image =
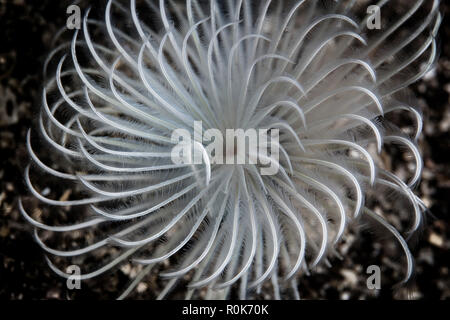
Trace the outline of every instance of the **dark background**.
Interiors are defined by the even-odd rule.
[[[31,235],[32,230],[24,221],[17,210],[17,198],[28,195],[22,179],[23,168],[29,162],[24,142],[26,133],[38,111],[40,92],[43,83],[42,66],[46,55],[49,51],[52,38],[59,28],[65,25],[68,1],[46,0],[33,1],[19,0],[0,0],[0,299],[49,299],[88,298],[111,299],[117,297],[129,280],[129,271],[125,268],[85,284],[80,292],[68,292],[64,280],[55,275],[47,266],[40,248],[35,244]],[[332,269],[320,269],[313,276],[300,280],[302,298],[343,299],[386,299],[410,297],[417,299],[450,299],[449,255],[450,241],[449,215],[450,189],[449,171],[450,115],[449,101],[450,87],[450,28],[445,19],[441,31],[441,56],[435,74],[414,85],[413,90],[418,98],[417,103],[423,108],[425,125],[420,144],[424,157],[425,166],[422,182],[416,191],[429,206],[434,217],[430,217],[418,244],[413,251],[417,263],[415,283],[406,290],[395,291],[389,285],[374,293],[366,288],[366,267],[372,263],[389,264],[392,268],[392,285],[400,267],[397,261],[384,256],[381,248],[368,233],[342,244],[340,249],[347,250],[342,261],[334,260]],[[149,284],[133,294],[132,298],[153,298],[151,280]],[[443,0],[442,11],[446,17],[450,12],[450,2]]]

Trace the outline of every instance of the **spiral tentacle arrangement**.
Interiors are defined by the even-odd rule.
[[[82,280],[92,278],[131,260],[144,267],[121,297],[125,297],[153,269],[168,282],[159,297],[164,297],[180,282],[186,282],[186,297],[227,298],[234,289],[240,298],[246,298],[268,286],[273,289],[273,297],[299,297],[299,278],[337,254],[336,247],[351,225],[363,219],[371,221],[390,235],[402,250],[405,261],[404,281],[409,279],[413,271],[413,261],[406,239],[421,227],[425,206],[412,190],[421,177],[422,161],[417,143],[422,127],[422,116],[419,108],[406,98],[405,89],[425,75],[434,65],[437,55],[436,35],[441,19],[438,0],[409,0],[396,20],[383,18],[394,1],[380,1],[381,29],[368,29],[371,17],[360,1],[250,1],[246,0],[126,1],[109,0],[103,9],[88,9],[83,16],[80,29],[71,31],[71,40],[63,41],[66,28],[58,34],[55,45],[45,64],[46,79],[36,130],[30,130],[27,145],[32,161],[25,173],[25,179],[43,214],[39,218],[31,214],[29,201],[20,202],[21,213],[35,228],[36,240],[47,253],[49,266],[62,277],[69,277],[63,266],[81,262]],[[261,175],[260,164],[217,164],[206,155],[200,164],[174,163],[171,158],[173,130],[182,129],[194,134],[194,121],[201,121],[204,130],[249,129],[279,130],[279,158],[266,155],[279,169],[274,175]],[[408,212],[411,221],[409,230],[396,230],[383,213],[375,212],[370,205],[375,196],[395,198],[392,204],[395,210]],[[402,152],[394,160],[405,167],[399,176],[381,160],[394,146]],[[99,269],[83,270],[82,259],[101,256]],[[399,116],[411,119],[411,128],[400,128],[394,122]],[[198,146],[204,151],[208,144],[203,141]],[[58,225],[45,224],[50,219]]]

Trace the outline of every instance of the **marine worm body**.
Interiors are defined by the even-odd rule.
[[[380,29],[369,29],[372,17],[358,1],[333,1],[297,0],[123,1],[109,0],[103,10],[86,10],[81,22],[81,29],[70,31],[72,38],[69,42],[57,41],[45,64],[46,81],[37,127],[29,132],[27,145],[32,161],[25,173],[25,181],[44,213],[39,220],[30,213],[30,203],[20,202],[21,213],[35,228],[36,241],[46,251],[49,265],[59,276],[70,277],[64,266],[80,263],[82,280],[92,278],[131,260],[144,267],[120,298],[126,297],[141,280],[153,270],[168,281],[158,297],[164,299],[175,286],[185,286],[186,298],[228,298],[234,291],[242,300],[267,289],[274,298],[299,298],[300,278],[337,255],[336,246],[354,222],[369,221],[390,235],[401,250],[405,261],[404,282],[409,279],[413,271],[413,259],[405,239],[420,228],[426,207],[412,190],[421,177],[422,161],[417,143],[422,127],[421,112],[403,92],[432,68],[437,57],[436,36],[441,19],[438,0],[410,0],[396,19],[381,19]],[[192,147],[200,154],[200,163],[173,162],[174,130],[183,130],[195,137],[195,122],[201,122],[203,132],[225,133],[227,129],[260,130],[279,135],[269,140],[278,152],[244,151],[244,158],[253,157],[267,162],[218,163],[208,151],[209,142],[196,140]],[[410,230],[398,230],[370,206],[374,197],[396,197],[392,204],[394,210],[409,212]],[[413,160],[399,177],[381,161],[388,145],[396,145]],[[414,124],[407,132],[399,128],[393,119],[399,116],[411,118]],[[83,269],[83,258],[102,257],[98,269]],[[382,17],[395,1],[380,1],[377,5]],[[63,197],[51,182],[73,192]],[[235,156],[239,149],[223,147],[226,156]],[[260,170],[271,165],[278,170],[267,175]],[[45,224],[51,218],[58,225]]]

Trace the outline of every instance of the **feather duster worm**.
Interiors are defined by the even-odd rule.
[[[187,281],[185,297],[227,298],[233,290],[243,299],[261,291],[265,283],[273,289],[273,297],[299,297],[299,278],[338,253],[335,248],[353,221],[369,220],[390,234],[403,251],[405,259],[404,282],[409,279],[413,271],[413,259],[405,239],[421,227],[425,205],[411,190],[421,178],[422,160],[416,143],[423,126],[419,108],[405,102],[403,91],[432,68],[437,56],[436,35],[441,19],[438,0],[409,1],[395,21],[381,20],[380,29],[369,30],[370,16],[359,1],[331,1],[324,5],[316,0],[278,1],[217,0],[203,1],[110,1],[99,18],[88,9],[70,42],[57,41],[45,64],[46,83],[42,93],[42,104],[36,129],[28,133],[28,149],[33,163],[25,170],[25,180],[31,192],[41,202],[42,216],[58,225],[49,225],[29,214],[24,203],[19,203],[22,214],[35,228],[36,240],[47,253],[49,266],[62,277],[69,277],[62,266],[81,263],[85,257],[101,257],[99,269],[82,271],[81,280],[95,277],[129,260],[142,265],[142,270],[120,298],[124,298],[154,268],[168,282],[158,298],[163,298],[181,281]],[[204,154],[200,164],[174,163],[171,157],[174,130],[183,129],[195,135],[194,121],[201,121],[204,128],[223,132],[227,129],[250,129],[279,130],[279,157],[265,156],[280,169],[274,175],[262,175],[258,164],[218,164]],[[393,208],[410,213],[411,228],[402,234],[368,204],[376,192],[379,197],[397,196]],[[384,165],[379,155],[393,149],[387,145],[396,145],[414,159],[413,165],[405,166],[401,178]],[[393,114],[410,117],[415,124],[406,132],[395,125]],[[378,1],[376,8],[386,13],[394,1]],[[59,195],[53,185],[62,183],[73,195]],[[37,151],[37,143],[45,146],[47,155]],[[41,138],[38,143],[30,137],[39,134]],[[203,152],[206,144],[198,143]]]

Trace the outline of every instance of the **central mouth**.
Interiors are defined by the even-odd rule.
[[[238,142],[239,142],[237,137],[233,137],[234,140],[232,144],[228,143],[225,141],[223,149],[224,151],[225,159],[225,163],[228,164],[237,164],[236,159],[236,158],[238,155]]]

